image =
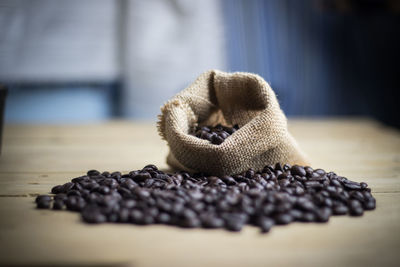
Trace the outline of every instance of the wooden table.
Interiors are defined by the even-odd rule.
[[[149,163],[166,168],[165,159],[168,145],[158,137],[154,124],[117,121],[93,125],[64,125],[60,126],[20,125],[6,125],[4,136],[4,146],[0,161],[0,266],[27,266],[186,266],[325,266],[399,266],[400,255],[400,133],[395,130],[366,119],[297,120],[289,121],[290,130],[313,162],[312,166],[334,171],[353,180],[367,182],[372,188],[377,201],[377,209],[359,218],[345,216],[331,218],[328,224],[307,224],[297,223],[273,228],[270,233],[262,235],[257,228],[248,226],[239,234],[221,230],[201,230],[183,229],[167,226],[140,226],[116,224],[89,225],[81,222],[78,214],[64,211],[36,210],[33,201],[37,194],[47,193],[52,186],[66,182],[90,169],[127,171],[140,168]]]

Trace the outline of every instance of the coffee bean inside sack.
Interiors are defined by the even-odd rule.
[[[332,215],[344,215],[361,216],[367,210],[375,209],[376,201],[366,183],[351,181],[334,173],[309,167],[282,165],[278,163],[274,167],[266,166],[260,171],[250,169],[243,173],[231,176],[218,177],[205,175],[200,173],[191,175],[185,172],[177,172],[172,174],[161,172],[155,165],[147,165],[142,169],[123,174],[119,172],[101,172],[94,170],[88,171],[86,175],[74,178],[69,182],[52,188],[53,195],[41,195],[36,198],[37,208],[42,209],[68,210],[80,213],[83,220],[88,223],[102,223],[106,222],[129,223],[141,225],[164,224],[190,228],[224,228],[231,231],[240,231],[247,224],[259,227],[262,232],[267,232],[275,225],[284,225],[293,222],[327,222]]]
[[[192,135],[196,136],[196,137],[210,141],[213,144],[218,145],[224,142],[226,138],[227,138],[239,129],[239,127],[237,124],[232,127],[226,126],[220,125],[222,124],[218,124],[215,126],[209,126],[197,127]]]

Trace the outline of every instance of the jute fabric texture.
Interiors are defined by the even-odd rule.
[[[287,129],[287,120],[279,105],[275,94],[267,82],[256,74],[240,72],[228,73],[216,70],[210,70],[200,75],[192,84],[169,100],[161,109],[157,126],[161,137],[167,141],[170,149],[166,162],[173,168],[193,172],[203,172],[208,174],[221,176],[240,173],[250,168],[261,169],[266,165],[271,165],[278,162],[303,165],[307,164],[306,158]],[[220,145],[211,144],[209,141],[198,138],[190,134],[196,126],[215,125],[219,123],[226,125],[238,124],[240,129],[230,136]]]

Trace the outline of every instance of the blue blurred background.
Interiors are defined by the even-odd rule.
[[[5,116],[8,123],[84,123],[119,118],[155,120],[161,104],[191,83],[202,72],[213,68],[229,71],[245,71],[259,74],[267,80],[275,91],[283,109],[288,116],[369,116],[391,125],[400,127],[398,107],[400,84],[400,0],[265,0],[115,0],[69,0],[62,1],[40,0],[0,1],[0,83],[9,86]]]

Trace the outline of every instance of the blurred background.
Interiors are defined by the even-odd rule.
[[[86,123],[118,118],[154,121],[162,104],[193,81],[200,73],[213,68],[229,71],[243,71],[257,73],[269,82],[277,94],[281,106],[288,116],[314,117],[329,116],[369,116],[393,126],[400,127],[399,111],[400,69],[400,1],[396,0],[152,0],[66,0],[62,1],[40,0],[0,0],[0,83],[9,86],[5,114],[6,123]]]

